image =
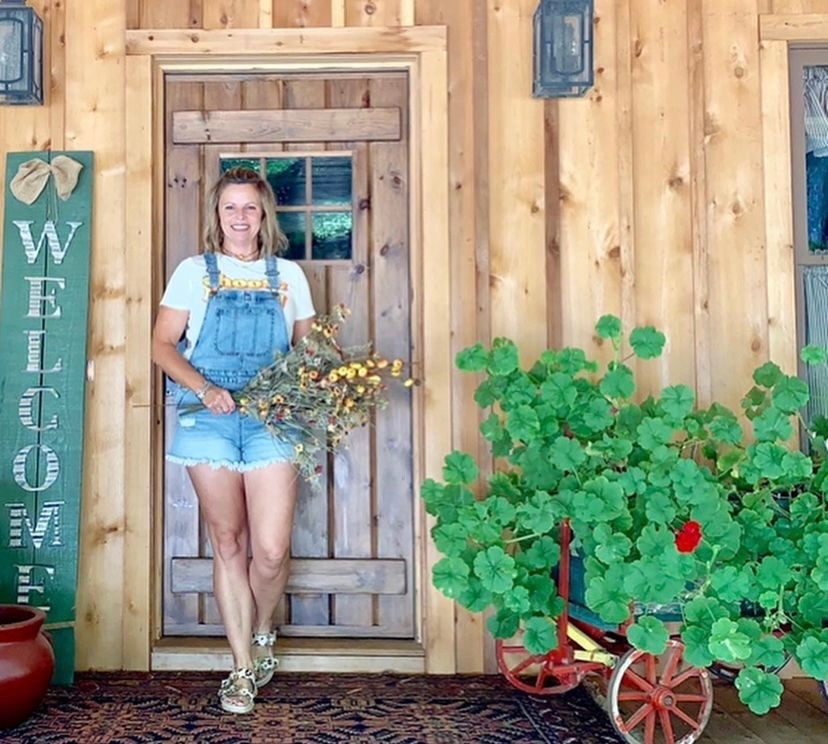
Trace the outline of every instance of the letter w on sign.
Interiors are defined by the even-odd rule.
[[[28,604],[45,610],[57,660],[54,682],[65,685],[73,680],[75,605],[83,449],[93,162],[92,152],[8,153],[5,173],[2,272],[0,287],[0,508],[0,603]],[[14,195],[10,184],[32,159],[50,160],[60,154],[80,165],[78,181],[65,199],[65,188],[58,199],[53,179],[29,206]]]

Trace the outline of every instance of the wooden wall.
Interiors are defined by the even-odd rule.
[[[130,570],[124,546],[130,529],[123,497],[125,416],[124,87],[123,31],[127,28],[228,28],[446,24],[449,32],[450,182],[452,305],[449,312],[453,349],[504,334],[519,342],[528,361],[551,341],[598,346],[591,329],[599,314],[618,313],[628,324],[654,323],[671,339],[664,359],[641,370],[648,387],[681,381],[696,387],[700,399],[736,403],[754,366],[778,348],[790,365],[792,307],[769,300],[769,294],[793,280],[784,267],[768,270],[758,13],[828,12],[828,0],[596,0],[595,88],[583,99],[546,103],[531,99],[531,19],[537,0],[29,0],[45,19],[50,84],[45,107],[0,108],[0,139],[9,150],[92,149],[96,155],[90,354],[97,375],[89,390],[78,622],[78,668],[141,667],[141,621],[133,619],[118,565]],[[456,610],[453,657],[437,665],[466,673],[492,668],[491,649],[480,617]],[[472,379],[454,375],[451,426],[454,445],[472,451],[478,450]]]

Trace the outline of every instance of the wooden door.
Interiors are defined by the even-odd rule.
[[[223,167],[242,161],[269,174],[280,203],[280,220],[292,241],[291,256],[301,263],[311,284],[317,313],[343,302],[353,310],[342,337],[347,345],[373,340],[382,354],[411,361],[411,280],[409,260],[407,79],[404,73],[384,72],[373,75],[266,74],[239,76],[171,75],[166,79],[165,146],[165,279],[183,258],[198,251],[206,192]],[[390,406],[376,415],[374,426],[352,433],[348,448],[322,462],[324,487],[316,492],[301,484],[292,542],[293,568],[286,598],[276,615],[281,635],[316,637],[413,638],[415,634],[413,563],[412,407],[409,393],[401,387],[390,391]],[[211,593],[211,552],[185,468],[164,462],[164,544],[163,630],[165,635],[223,635],[221,622]],[[175,425],[174,410],[166,407],[165,437],[168,441]],[[317,179],[330,198],[317,198]]]

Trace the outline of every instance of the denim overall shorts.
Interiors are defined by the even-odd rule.
[[[275,352],[288,352],[289,341],[285,318],[278,294],[279,280],[275,257],[266,256],[266,273],[270,291],[227,288],[221,288],[216,254],[204,253],[210,289],[204,321],[189,361],[209,382],[232,392],[241,389],[259,370],[272,362]],[[275,463],[292,461],[295,445],[289,440],[276,437],[260,422],[235,410],[229,414],[213,414],[208,409],[186,410],[201,405],[190,389],[178,388],[176,395],[178,423],[167,458],[171,462],[189,466],[204,463],[243,472]]]

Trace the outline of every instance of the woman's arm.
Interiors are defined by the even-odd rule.
[[[200,391],[207,381],[179,352],[177,346],[185,330],[189,316],[189,311],[160,306],[153,331],[151,349],[153,361],[170,377],[177,383],[194,391]]]
[[[228,391],[211,384],[178,352],[177,345],[185,329],[189,316],[188,311],[161,306],[153,330],[151,350],[153,360],[170,377],[178,383],[196,392],[207,409],[216,414],[232,412],[235,408],[235,402]]]

